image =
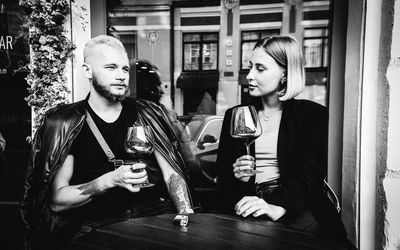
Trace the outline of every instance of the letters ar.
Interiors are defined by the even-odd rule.
[[[13,49],[12,44],[12,36],[0,36],[0,49],[4,50]]]

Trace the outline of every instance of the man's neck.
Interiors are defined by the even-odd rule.
[[[113,122],[118,119],[122,109],[122,103],[120,102],[111,102],[107,100],[107,99],[100,95],[94,90],[92,90],[89,97],[88,102],[93,111],[102,119],[106,122]]]

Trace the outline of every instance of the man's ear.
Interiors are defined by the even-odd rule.
[[[90,65],[86,63],[83,63],[82,66],[83,72],[85,76],[89,79],[92,79],[92,70]]]

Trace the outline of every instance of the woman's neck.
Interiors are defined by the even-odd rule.
[[[278,96],[266,96],[262,98],[262,106],[264,111],[269,112],[273,112],[279,110],[281,110],[282,105],[282,101],[280,101]]]

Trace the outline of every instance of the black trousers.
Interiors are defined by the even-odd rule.
[[[316,219],[311,212],[308,210],[303,213],[295,218],[286,219],[281,221],[283,223],[294,228],[310,233],[320,235],[320,228]],[[278,178],[277,180],[273,180],[261,183],[255,185],[255,191],[258,197],[263,198],[274,192],[278,188],[282,186]]]

